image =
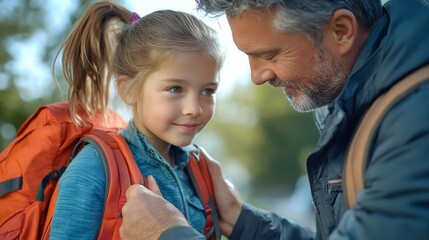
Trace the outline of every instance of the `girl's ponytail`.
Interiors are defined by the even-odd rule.
[[[65,78],[69,85],[68,95],[68,99],[70,103],[70,113],[74,122],[79,125],[83,124],[82,120],[77,113],[77,108],[82,107],[89,116],[96,114],[105,114],[108,108],[110,79],[112,78],[112,66],[111,61],[118,37],[122,31],[127,25],[132,13],[118,4],[108,1],[100,1],[89,6],[89,7],[74,25],[71,31],[56,55],[55,60],[57,59],[62,49],[63,50],[62,63],[63,73]]]

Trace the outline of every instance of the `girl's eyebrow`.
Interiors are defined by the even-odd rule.
[[[219,84],[219,82],[210,82],[212,83],[208,83],[207,86],[212,86],[217,87]]]
[[[184,80],[183,79],[175,78],[167,78],[163,79],[159,79],[166,82],[183,82]]]
[[[158,79],[164,84],[182,84],[186,82],[186,80],[179,78],[161,78],[163,79]]]
[[[185,82],[185,80],[176,78],[168,78],[164,79],[159,79],[161,80],[168,83],[176,83]],[[219,82],[217,81],[212,81],[214,82],[207,83],[207,85],[211,85],[218,86],[219,84]]]

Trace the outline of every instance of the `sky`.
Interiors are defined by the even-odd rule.
[[[60,31],[67,25],[68,15],[78,7],[75,1],[71,0],[55,1],[57,0],[48,0],[45,2],[46,20],[49,27],[45,31],[39,30],[29,39],[24,41],[17,41],[17,39],[8,39],[9,51],[13,57],[12,61],[8,63],[6,67],[12,70],[18,78],[14,81],[22,91],[22,97],[26,100],[30,100],[42,97],[46,89],[50,89],[58,87],[52,81],[50,66],[45,66],[42,60],[44,53],[43,45],[49,41],[49,36]],[[225,17],[217,19],[206,17],[200,12],[196,10],[195,0],[122,0],[121,4],[130,10],[135,12],[142,16],[157,10],[166,9],[172,9],[187,12],[195,15],[201,19],[218,32],[226,56],[224,66],[220,73],[220,85],[218,89],[218,98],[233,93],[234,88],[239,84],[250,84],[250,74],[247,57],[236,48],[232,40],[230,30]],[[6,79],[0,75],[0,88],[7,87]],[[2,10],[9,11],[14,11],[15,4],[9,4]],[[19,1],[12,1],[12,3],[19,4]]]

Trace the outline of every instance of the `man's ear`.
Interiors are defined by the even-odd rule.
[[[126,91],[130,89],[128,85],[129,85],[129,80],[131,79],[127,76],[125,75],[121,75],[116,78],[116,84],[118,92],[119,95],[124,102],[128,105],[132,105],[133,103],[133,101],[128,91]]]
[[[329,40],[330,46],[335,48],[337,53],[341,56],[347,55],[353,50],[353,46],[356,44],[357,39],[357,35],[359,32],[357,21],[355,15],[350,11],[346,9],[337,9],[333,14],[325,29],[324,36],[325,40]]]

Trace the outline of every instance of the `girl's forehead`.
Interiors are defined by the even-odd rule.
[[[180,80],[194,82],[217,82],[217,77],[218,71],[217,64],[214,58],[210,57],[203,53],[199,52],[177,52],[169,58],[169,60],[162,63],[158,69],[149,77],[153,80]]]
[[[161,65],[164,65],[164,67],[170,65],[195,65],[199,62],[196,61],[202,61],[206,63],[216,63],[216,61],[214,57],[203,51],[171,51],[168,55],[164,60]]]

